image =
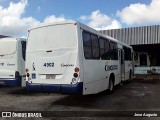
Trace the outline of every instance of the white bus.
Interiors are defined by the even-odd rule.
[[[21,39],[8,37],[6,38],[1,38],[0,41],[0,85],[9,86],[17,86],[15,87],[25,86],[25,77],[23,77],[25,74],[25,61],[26,41],[25,39]]]
[[[26,84],[27,90],[32,91],[60,92],[65,93],[78,93],[83,95],[90,94],[94,94],[108,89],[111,91],[113,90],[114,86],[125,80],[131,79],[133,70],[132,55],[132,47],[122,43],[91,28],[78,22],[72,21],[68,21],[66,22],[62,22],[43,25],[30,29],[28,35],[28,40],[26,54]]]

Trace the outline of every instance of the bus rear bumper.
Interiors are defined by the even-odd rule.
[[[30,83],[27,81],[26,83],[26,87],[28,91],[38,91],[51,92],[56,93],[54,92],[65,93],[69,93],[78,94],[82,94],[83,92],[83,82],[80,82],[76,84],[36,84]]]
[[[21,87],[22,77],[18,77],[16,78],[0,78],[0,85],[6,86],[9,87]]]

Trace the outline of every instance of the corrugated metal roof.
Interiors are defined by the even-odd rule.
[[[125,28],[119,29],[105,30],[99,31],[101,32],[112,37],[121,41],[127,44],[131,45],[148,44],[160,44],[160,25],[154,25],[152,26],[147,26],[137,27]]]
[[[9,36],[0,35],[0,39],[1,38],[9,37]]]

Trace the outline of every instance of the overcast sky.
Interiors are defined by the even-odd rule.
[[[8,35],[12,36],[17,37],[27,36],[27,30],[32,27],[42,23],[48,23],[58,21],[70,20],[74,20],[78,21],[98,30],[112,29],[138,26],[160,24],[160,0],[0,0],[0,35]]]

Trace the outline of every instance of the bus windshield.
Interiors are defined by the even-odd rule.
[[[28,41],[28,50],[34,51],[35,50],[47,50],[60,49],[75,48],[77,46],[76,33],[76,28],[74,24],[59,24],[57,25],[53,25],[40,27],[35,29],[33,29],[29,32]]]

